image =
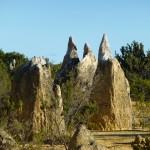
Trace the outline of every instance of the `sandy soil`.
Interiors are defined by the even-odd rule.
[[[137,135],[141,135],[143,138],[149,135],[150,137],[150,134],[148,132],[140,130],[130,130],[126,131],[108,131],[104,132],[106,131],[101,132],[97,131],[93,131],[92,134],[93,134],[96,141],[100,144],[104,145],[111,150],[133,150],[131,146],[131,142],[134,141],[135,136]]]
[[[101,131],[103,132],[97,131],[91,131],[92,134],[97,142],[98,143],[102,145],[105,145],[108,149],[109,150],[133,150],[131,146],[131,142],[135,140],[134,139],[136,135],[141,135],[144,139],[144,137],[149,136],[150,138],[150,132],[139,130],[128,130],[126,131]],[[42,147],[38,148],[35,146],[34,148],[30,148],[33,150],[61,150],[65,150],[64,146],[62,145],[53,146],[47,145],[42,145]],[[26,148],[30,150],[30,149],[27,145],[28,148]]]

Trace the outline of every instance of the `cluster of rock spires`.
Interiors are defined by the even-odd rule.
[[[131,129],[132,125],[131,99],[130,98],[130,89],[129,84],[121,67],[117,59],[113,58],[111,54],[109,45],[106,34],[104,34],[102,40],[100,44],[98,58],[98,63],[90,47],[86,43],[84,46],[83,60],[79,61],[77,52],[77,48],[71,36],[69,39],[67,52],[64,58],[62,67],[60,71],[58,72],[57,77],[59,76],[58,80],[62,79],[66,80],[61,80],[61,83],[67,80],[65,75],[72,70],[75,70],[76,75],[75,77],[77,82],[80,89],[84,91],[90,90],[90,96],[89,101],[97,103],[98,107],[99,107],[100,113],[91,117],[91,121],[97,124],[98,129],[105,130],[126,130]],[[73,59],[77,60],[76,63],[72,63]],[[71,64],[71,67],[67,64]]]
[[[19,120],[24,121],[31,121],[32,125],[31,127],[34,132],[38,132],[43,130],[48,131],[55,130],[56,126],[55,121],[59,122],[60,121],[59,125],[61,130],[65,130],[65,125],[64,120],[62,115],[63,109],[63,101],[61,97],[61,90],[60,88],[61,84],[67,80],[69,72],[73,70],[76,72],[76,76],[75,76],[77,84],[82,91],[90,90],[90,96],[89,101],[97,103],[100,111],[99,114],[93,116],[90,120],[97,124],[98,129],[105,130],[125,130],[131,129],[132,118],[131,109],[130,90],[128,82],[120,65],[117,59],[113,59],[110,50],[106,35],[104,34],[102,41],[99,48],[98,61],[96,59],[90,47],[86,43],[84,46],[83,58],[80,62],[77,52],[77,48],[71,36],[69,39],[67,52],[64,58],[62,66],[60,70],[57,74],[53,84],[51,77],[50,67],[42,57],[30,59],[31,61],[21,66],[15,71],[13,84],[12,89],[12,98],[16,103],[16,109],[18,116]],[[53,118],[57,118],[54,122]],[[19,99],[20,103],[17,102]]]

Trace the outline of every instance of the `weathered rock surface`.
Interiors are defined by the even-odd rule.
[[[79,86],[83,91],[88,90],[89,90],[89,89],[91,86],[93,82],[93,78],[97,67],[97,61],[90,47],[85,43],[84,48],[83,59],[78,63],[77,68],[77,81],[79,85]]]
[[[126,130],[131,129],[132,121],[131,105],[130,94],[130,88],[128,82],[120,65],[117,59],[112,59],[111,54],[109,49],[109,45],[106,38],[106,35],[104,35],[99,49],[98,64],[98,65],[94,78],[90,99],[92,102],[96,102],[98,106],[100,111],[99,114],[93,116],[91,120],[92,121],[97,124],[97,127],[102,130]]]
[[[107,60],[112,58],[111,51],[110,53],[110,48],[107,38],[106,34],[104,34],[99,48],[98,61],[100,63],[103,61]]]
[[[92,136],[90,132],[86,127],[87,126],[81,125],[76,131],[73,136],[70,142],[69,146],[69,150],[106,150],[106,147],[98,144],[96,143],[93,136]]]
[[[62,67],[66,67],[64,66],[73,58],[78,58],[77,49],[77,48],[72,37],[70,35],[68,43],[68,47],[65,57],[64,55],[64,59],[63,62]]]
[[[16,142],[15,141],[9,134],[4,131],[5,130],[0,129],[0,149],[4,150],[5,148],[5,150],[9,149],[14,150],[19,150],[19,149]]]
[[[51,77],[50,67],[49,66],[43,58],[39,57],[38,58],[34,57],[31,61],[19,67],[15,72],[14,76],[14,80],[12,84],[12,100],[15,101],[15,105],[17,114],[17,116],[21,122],[27,122],[31,124],[31,131],[35,132],[39,132],[43,130],[46,131],[51,131],[53,126],[53,118],[55,118],[53,111],[55,107],[53,106],[55,106],[54,102],[55,96],[53,92],[53,83]],[[62,129],[64,129],[64,126],[62,126]],[[62,111],[62,109],[58,111]]]
[[[79,62],[78,54],[77,52],[77,48],[74,42],[72,37],[69,37],[68,47],[65,57],[64,55],[64,59],[62,65],[62,66],[59,72],[57,73],[56,78],[54,82],[56,83],[54,84],[59,84],[60,86],[62,82],[63,84],[68,78],[68,74],[69,76],[70,71],[74,71],[76,66]]]
[[[57,109],[54,109],[52,115],[54,117],[53,126],[54,126],[53,129],[55,129],[55,134],[57,131],[57,134],[59,130],[60,133],[63,133],[65,129],[65,122],[63,114],[62,116],[63,110],[63,101],[61,95],[61,90],[59,85],[55,85],[54,87],[55,99],[55,105]]]

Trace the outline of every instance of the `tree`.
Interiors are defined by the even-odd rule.
[[[16,66],[15,66],[16,68],[20,65],[27,62],[28,60],[28,58],[27,58],[22,54],[15,52],[5,53],[1,48],[0,50],[0,109],[1,113],[0,115],[4,117],[5,116],[4,113],[8,113],[9,109],[11,109],[13,106],[13,102],[10,102],[11,83],[12,76],[11,75],[11,71],[9,70],[9,66],[10,62],[14,59],[16,60]]]
[[[74,76],[75,73],[73,69],[68,75],[67,79],[69,79],[66,82],[62,83],[61,88],[62,97],[63,103],[63,109],[62,114],[63,118],[59,119],[56,117],[60,115],[60,110],[58,113],[58,103],[57,99],[58,98],[54,99],[54,104],[53,109],[57,111],[55,111],[55,115],[51,115],[50,118],[54,120],[53,121],[57,130],[52,133],[50,133],[50,138],[53,143],[62,144],[65,146],[66,150],[68,149],[68,143],[70,142],[72,135],[72,134],[77,127],[81,124],[85,124],[88,125],[90,117],[95,113],[98,112],[98,108],[96,104],[93,103],[93,104],[88,101],[88,96],[89,98],[90,91],[86,92],[83,92],[76,83]],[[66,130],[62,131],[61,126],[61,124],[64,120],[65,122]]]
[[[62,96],[64,104],[64,112],[65,120],[68,130],[70,127],[72,131],[74,127],[75,128],[80,124],[88,124],[89,119],[93,114],[94,113],[98,112],[98,108],[96,104],[94,103],[90,103],[88,99],[89,99],[90,94],[90,90],[85,92],[86,91],[81,91],[83,90],[77,85],[75,80],[74,78],[74,74],[75,73],[71,72],[69,74],[69,80],[62,84]]]
[[[11,83],[11,79],[7,71],[7,68],[5,64],[0,60],[0,117],[4,117],[8,112],[8,110],[9,110],[11,106],[10,103],[10,97]]]
[[[122,46],[120,50],[121,52],[121,54],[116,54],[116,57],[120,63],[122,68],[124,71],[126,76],[129,81],[131,89],[131,98],[135,100],[150,100],[150,72],[149,74],[150,66],[150,52],[149,50],[145,56],[144,49],[144,45],[135,41],[132,42],[134,43],[128,44],[126,45],[128,46]]]
[[[57,72],[59,71],[62,65],[62,63],[58,64],[53,64],[51,61],[50,63],[51,73],[52,79],[55,79],[56,77]]]
[[[24,54],[21,54],[16,52],[12,52],[6,53],[1,49],[0,50],[0,59],[6,66],[7,70],[9,70],[9,66],[11,61],[14,59],[16,60],[16,66],[14,67],[17,67],[27,62],[28,60],[27,56],[26,58]]]

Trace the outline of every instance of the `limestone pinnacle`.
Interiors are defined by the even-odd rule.
[[[84,49],[83,58],[90,52],[92,51],[88,44],[86,42],[84,45]]]
[[[106,34],[104,34],[100,45],[99,50],[98,60],[99,62],[104,61],[110,59],[112,59],[112,54],[111,56],[110,48],[107,38]]]

